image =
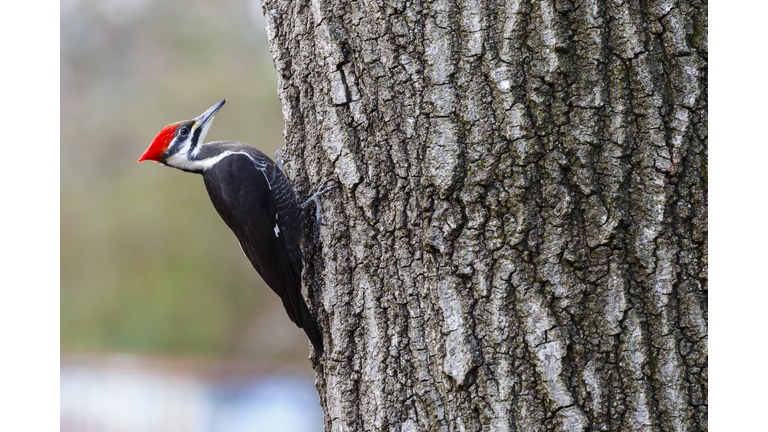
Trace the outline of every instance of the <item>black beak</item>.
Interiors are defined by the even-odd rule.
[[[203,126],[212,119],[218,110],[226,103],[226,99],[224,99],[219,102],[211,107],[195,119],[197,128]]]

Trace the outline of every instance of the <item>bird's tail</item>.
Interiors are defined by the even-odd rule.
[[[301,326],[316,350],[318,359],[323,353],[323,343],[322,334],[317,324],[312,316],[303,299],[298,302],[299,315],[300,315]]]

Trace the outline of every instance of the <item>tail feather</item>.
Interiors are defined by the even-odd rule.
[[[323,343],[322,334],[317,324],[312,316],[303,299],[298,302],[299,315],[300,315],[301,326],[314,347],[318,358],[322,356],[324,350],[323,347]]]

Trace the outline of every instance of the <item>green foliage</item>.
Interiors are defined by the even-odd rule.
[[[250,143],[270,154],[282,145],[283,123],[276,91],[276,75],[267,48],[263,25],[252,21],[246,3],[149,2],[119,20],[103,10],[102,3],[83,1],[62,6],[61,139],[61,345],[64,350],[111,350],[214,355],[229,354],[256,355],[248,343],[253,331],[269,331],[253,326],[261,314],[282,306],[276,296],[268,289],[244,257],[234,237],[212,208],[200,177],[148,163],[136,164],[137,159],[164,124],[194,117],[223,97],[229,101],[218,115],[207,140],[234,139]],[[275,326],[291,328],[298,344],[272,353],[293,359],[307,356],[302,332],[285,318]]]

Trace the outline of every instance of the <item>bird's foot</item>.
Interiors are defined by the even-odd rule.
[[[321,212],[319,203],[318,198],[325,193],[340,186],[336,185],[325,188],[325,185],[330,181],[335,179],[326,179],[320,186],[318,191],[314,194],[301,205],[302,209],[306,208],[311,202],[315,202],[316,212],[316,219],[319,225],[323,225],[321,218]]]
[[[279,155],[284,148],[280,148],[282,149],[279,149],[275,152],[274,157],[276,163],[281,172],[283,171],[282,169],[284,161],[279,157]]]

